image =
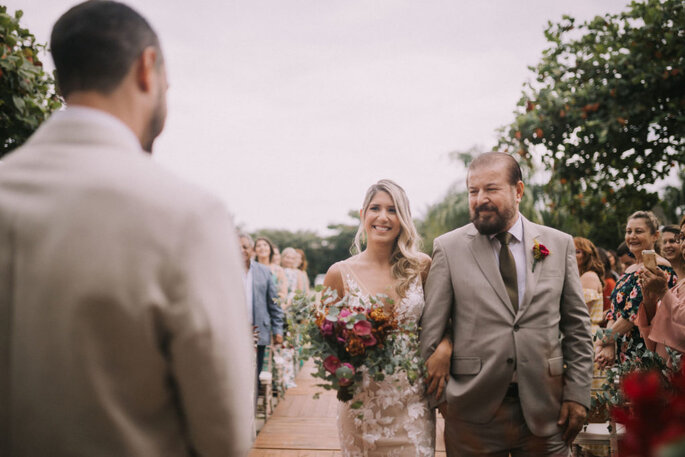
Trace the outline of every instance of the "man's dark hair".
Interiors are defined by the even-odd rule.
[[[509,183],[512,185],[516,185],[519,181],[522,181],[522,171],[516,159],[510,154],[499,152],[488,152],[478,155],[469,165],[468,170],[469,174],[473,170],[482,166],[490,165],[499,161],[503,161],[507,163]]]
[[[90,0],[75,6],[59,18],[53,28],[51,36],[51,50],[56,69],[57,83],[61,93],[65,97],[74,91],[85,90],[92,90],[106,94],[111,93],[121,82],[135,61],[148,46],[159,48],[159,42],[156,34],[145,19],[138,13],[124,4],[112,1]],[[161,51],[158,55],[158,63],[161,63]]]

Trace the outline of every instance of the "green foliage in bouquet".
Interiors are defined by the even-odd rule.
[[[416,382],[422,374],[424,366],[419,353],[418,332],[415,325],[400,324],[394,315],[384,310],[384,302],[391,303],[385,296],[368,297],[368,307],[355,294],[348,294],[339,299],[336,292],[318,286],[314,295],[297,295],[288,311],[289,319],[302,337],[303,358],[313,358],[318,366],[314,376],[323,380],[320,386],[328,390],[336,390],[338,400],[347,401],[352,399],[357,388],[361,385],[365,374],[375,381],[381,381],[399,372],[405,373],[410,383]],[[351,407],[358,408],[362,405],[354,403]]]

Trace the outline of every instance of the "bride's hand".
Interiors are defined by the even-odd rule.
[[[452,354],[452,344],[448,338],[444,338],[426,362],[427,372],[426,381],[428,386],[427,393],[431,394],[435,392],[436,398],[440,398],[449,378],[450,362]]]

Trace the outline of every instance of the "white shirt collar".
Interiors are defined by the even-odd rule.
[[[523,230],[522,217],[520,213],[517,213],[517,219],[513,226],[507,232],[511,233],[517,242],[522,242],[523,238]],[[489,235],[489,240],[493,240],[497,234]]]
[[[98,109],[77,105],[72,105],[58,112],[53,115],[62,119],[81,120],[101,126],[110,130],[118,131],[122,139],[130,144],[132,148],[138,149],[142,149],[140,141],[131,129],[118,118],[104,111]]]

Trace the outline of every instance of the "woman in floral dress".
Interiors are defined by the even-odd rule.
[[[651,211],[638,211],[630,216],[627,222],[625,236],[625,241],[630,251],[636,259],[636,263],[627,268],[624,274],[619,279],[611,296],[611,309],[608,315],[609,322],[607,328],[611,330],[611,334],[602,339],[597,345],[596,354],[596,361],[601,368],[613,364],[617,357],[621,358],[635,351],[641,342],[644,346],[644,341],[636,324],[638,316],[638,311],[643,300],[642,291],[639,282],[639,274],[643,267],[642,258],[642,251],[654,249],[659,236],[658,228],[660,223]],[[677,276],[667,260],[657,255],[657,265],[667,276],[668,288],[673,287],[677,281]],[[627,335],[633,340],[629,343],[617,348],[615,342],[619,335]]]

